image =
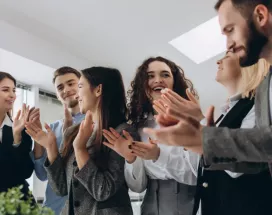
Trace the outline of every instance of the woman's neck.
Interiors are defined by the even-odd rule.
[[[235,81],[230,82],[226,84],[225,85],[226,88],[228,93],[228,97],[231,97],[239,93],[241,89],[240,87],[241,85],[241,78],[240,78]]]

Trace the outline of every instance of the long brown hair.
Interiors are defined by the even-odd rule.
[[[123,81],[120,71],[116,69],[103,67],[93,67],[82,70],[82,76],[87,79],[90,85],[90,90],[102,84],[102,93],[98,108],[98,127],[96,131],[96,137],[94,143],[97,151],[103,152],[107,152],[108,149],[101,144],[104,140],[102,133],[102,129],[109,129],[110,126],[114,128],[123,123],[127,121],[127,110],[125,93]],[[79,130],[79,126],[75,126],[71,131],[67,130],[67,135],[64,135],[64,141],[62,155],[64,158],[68,158],[73,151],[72,144]],[[104,155],[103,157],[104,161],[106,160]]]
[[[14,84],[16,88],[16,79],[11,75],[9,73],[3,72],[0,71],[0,82],[6,78],[11,80],[15,83]],[[10,111],[8,112],[7,113],[7,114],[11,120],[12,116],[11,111]]]
[[[138,68],[134,79],[131,83],[131,88],[128,92],[128,98],[129,102],[128,104],[129,114],[128,119],[130,123],[137,126],[141,123],[143,123],[147,117],[149,113],[153,113],[152,103],[150,101],[149,97],[146,93],[146,89],[148,88],[148,76],[147,72],[149,64],[155,61],[163,62],[168,65],[171,70],[173,76],[174,82],[173,90],[177,93],[183,98],[188,99],[186,92],[186,89],[189,88],[193,95],[198,99],[198,94],[194,88],[192,82],[186,78],[184,72],[182,68],[171,61],[165,58],[160,56],[156,57],[152,57],[145,60]]]

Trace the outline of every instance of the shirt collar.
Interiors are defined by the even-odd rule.
[[[7,113],[2,124],[0,128],[2,129],[5,125],[11,127],[12,127],[12,123],[13,124],[9,116],[8,117]]]
[[[72,117],[76,117],[82,115],[79,111],[78,113],[74,114],[72,114]]]
[[[242,94],[240,93],[238,93],[234,95],[229,97],[228,102],[227,100],[226,104],[222,105],[221,107],[221,111],[223,114],[228,112],[228,110],[234,106],[242,97]]]

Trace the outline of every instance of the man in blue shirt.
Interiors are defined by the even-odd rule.
[[[60,148],[62,142],[63,132],[65,129],[75,123],[80,123],[84,119],[84,115],[80,113],[77,99],[75,98],[78,88],[78,82],[81,75],[80,72],[70,67],[62,67],[55,71],[54,75],[53,82],[55,86],[57,98],[61,101],[65,108],[65,115],[64,119],[57,121],[49,125],[56,136],[58,148]],[[41,146],[39,144],[35,143],[32,155],[35,166],[35,172],[37,177],[42,181],[47,181],[47,173],[44,167],[44,162],[47,156],[45,149]],[[50,208],[54,211],[56,215],[59,215],[68,197],[61,197],[56,195],[48,183],[47,184],[45,196],[43,205]]]

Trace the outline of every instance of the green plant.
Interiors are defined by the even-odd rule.
[[[4,192],[0,193],[0,215],[54,215],[54,213],[51,209],[32,204],[32,198],[30,197],[25,200],[23,199],[24,195],[21,191],[22,187],[23,186],[18,186],[20,187],[15,187],[10,189],[6,192]]]

